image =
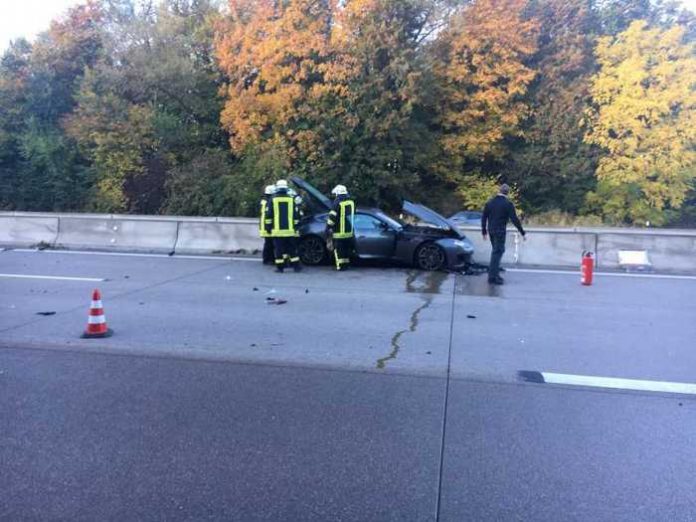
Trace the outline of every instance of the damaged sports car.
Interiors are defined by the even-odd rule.
[[[473,244],[458,230],[454,224],[434,211],[420,204],[404,201],[401,219],[392,218],[380,209],[357,207],[355,215],[355,256],[359,259],[385,260],[430,271],[445,270],[460,271],[468,268],[474,251]],[[305,216],[300,225],[300,239],[299,252],[302,262],[307,265],[317,265],[327,262],[329,258],[326,233],[326,222],[332,201],[308,182],[298,177],[292,177],[291,182],[304,194]]]

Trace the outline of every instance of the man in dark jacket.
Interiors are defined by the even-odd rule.
[[[525,238],[525,232],[517,216],[514,205],[508,198],[509,188],[508,184],[502,184],[497,195],[489,200],[485,205],[481,222],[482,228],[482,234],[485,239],[489,233],[492,247],[491,257],[488,272],[488,282],[491,284],[501,285],[505,282],[499,274],[500,270],[500,261],[505,251],[506,229],[509,219],[519,231],[521,235]]]

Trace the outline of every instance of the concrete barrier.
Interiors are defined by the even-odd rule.
[[[83,214],[60,214],[17,212],[0,212],[0,245],[24,247],[43,243],[61,248],[186,253],[192,254],[253,252],[261,250],[262,242],[258,235],[257,220],[252,218],[217,217],[203,218],[180,216],[146,216]],[[509,230],[506,252],[502,263],[509,264],[579,267],[581,253],[586,250],[595,251],[598,268],[618,268],[618,250],[646,250],[654,268],[661,271],[696,272],[696,231],[681,230],[599,228],[567,228],[535,227],[528,230],[528,241],[524,242],[514,229]],[[468,226],[460,228],[475,245],[474,261],[488,263],[490,255],[490,242],[482,239],[479,227]]]
[[[558,266],[579,266],[581,254],[585,250],[596,251],[596,235],[592,233],[578,233],[574,232],[537,230],[532,229],[527,232],[527,242],[521,236],[516,230],[508,230],[505,253],[503,257],[503,263],[512,264]],[[462,230],[469,239],[474,243],[475,248],[474,261],[486,264],[490,261],[491,245],[489,239],[484,240],[479,228],[467,227]]]
[[[245,222],[227,223],[180,222],[179,234],[175,249],[175,253],[237,253],[243,251],[249,253],[261,250],[263,245],[258,233],[258,227],[254,219]]]
[[[61,217],[56,247],[60,248],[129,250],[147,252],[172,252],[176,243],[179,222],[171,220],[134,220]]]
[[[58,231],[59,221],[57,217],[17,217],[9,215],[0,215],[0,245],[25,247],[37,245],[41,243],[52,245],[55,243]]]
[[[696,272],[696,235],[677,235],[639,234],[625,234],[609,233],[598,235],[598,266],[605,268],[617,268],[619,264],[618,254],[619,250],[647,250],[649,260],[655,270],[681,271]]]

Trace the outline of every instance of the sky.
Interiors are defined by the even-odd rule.
[[[51,20],[63,13],[70,7],[79,4],[83,0],[0,0],[0,52],[4,51],[11,40],[23,36],[31,40],[40,32],[48,28]],[[683,0],[683,4],[696,13],[696,0]]]
[[[31,40],[40,32],[48,29],[50,22],[71,7],[83,2],[79,0],[0,0],[0,53],[6,49],[10,41],[23,36]]]

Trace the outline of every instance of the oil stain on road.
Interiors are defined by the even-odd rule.
[[[387,362],[396,358],[401,349],[401,339],[407,333],[414,333],[418,327],[421,313],[431,305],[435,296],[441,293],[441,289],[444,282],[449,276],[447,273],[439,272],[425,272],[414,270],[408,272],[406,280],[406,293],[417,293],[421,295],[423,301],[411,314],[408,328],[396,332],[391,339],[391,350],[389,354],[377,360],[376,365],[377,369],[385,369]]]

